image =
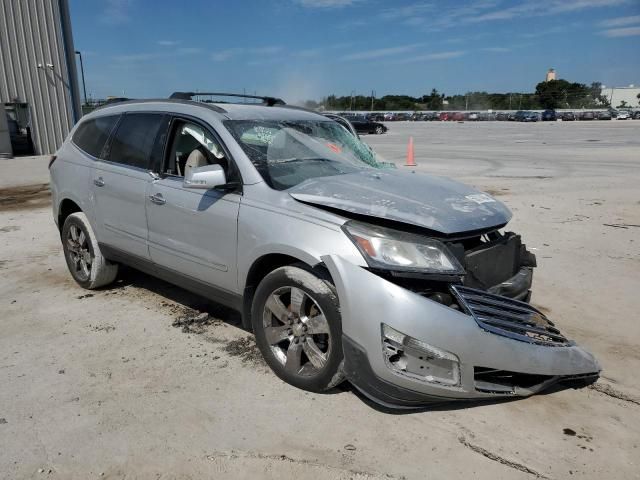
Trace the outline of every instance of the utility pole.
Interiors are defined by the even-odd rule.
[[[465,111],[469,110],[468,109],[468,92],[465,96]]]
[[[513,94],[509,93],[509,110],[513,109],[512,108],[512,95]]]
[[[371,99],[371,104],[370,111],[373,111],[374,104],[375,92],[376,91],[372,90]]]
[[[80,51],[75,51],[75,54],[79,56],[80,60],[81,74],[83,87],[84,101],[85,106],[87,103],[87,99],[86,88],[84,72],[83,65],[83,61],[82,56]]]

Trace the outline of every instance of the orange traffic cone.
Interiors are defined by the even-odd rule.
[[[413,138],[411,137],[410,136],[407,151],[407,157],[405,166],[416,166],[414,155],[414,147]]]

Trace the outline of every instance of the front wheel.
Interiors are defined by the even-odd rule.
[[[381,134],[384,133],[384,128],[381,126],[377,126],[375,130],[376,135],[377,134]]]
[[[274,270],[263,279],[256,291],[252,306],[252,324],[258,346],[265,360],[277,376],[292,385],[305,390],[317,392],[325,391],[341,383],[344,378],[342,368],[343,362],[341,320],[337,295],[332,284],[308,270],[297,266],[286,266]]]

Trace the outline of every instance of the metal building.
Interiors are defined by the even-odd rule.
[[[640,88],[632,84],[626,87],[607,87],[603,85],[601,91],[601,95],[605,96],[613,108],[622,108],[622,106],[636,109],[640,107]]]
[[[49,154],[54,152],[61,144],[71,128],[81,115],[81,108],[69,11],[67,0],[0,0],[0,99],[12,120],[16,121],[22,132],[30,134],[34,149],[36,154]]]

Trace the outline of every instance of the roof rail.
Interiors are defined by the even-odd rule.
[[[107,98],[103,105],[109,105],[117,103],[124,102],[132,100],[132,99],[124,97],[113,97],[111,98]]]
[[[173,99],[191,100],[195,97],[206,96],[215,96],[234,97],[256,99],[262,100],[266,106],[285,105],[285,103],[282,99],[274,97],[249,95],[232,93],[212,92],[175,92],[168,98]]]

